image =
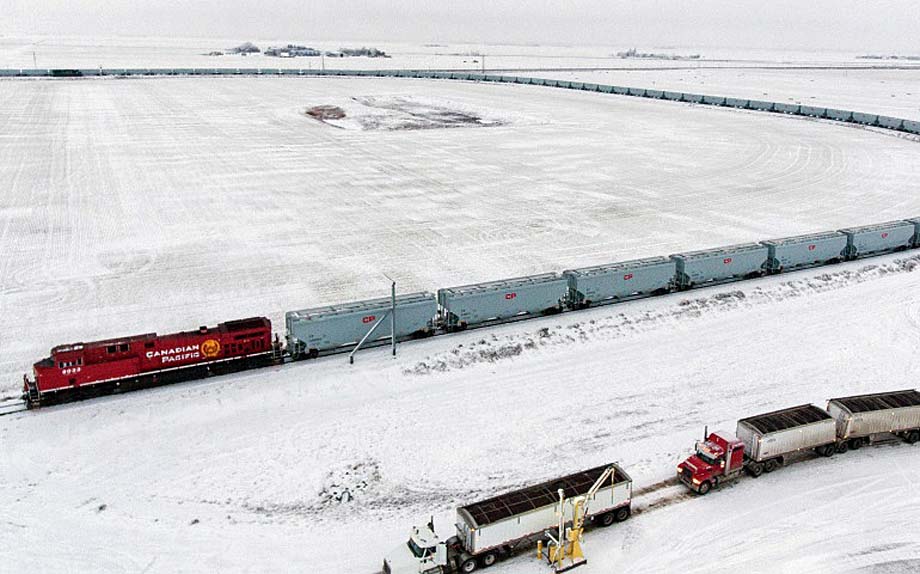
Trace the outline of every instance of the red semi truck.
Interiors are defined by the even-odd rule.
[[[911,444],[920,441],[920,394],[915,390],[897,391],[830,399],[827,410],[808,404],[754,416],[739,420],[735,434],[723,431],[705,433],[704,440],[697,442],[694,454],[677,466],[678,479],[692,490],[703,495],[721,484],[741,476],[743,470],[753,477],[774,471],[798,453],[813,451],[822,456],[830,456],[863,446],[884,437],[899,437]]]

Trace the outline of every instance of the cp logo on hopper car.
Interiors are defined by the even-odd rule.
[[[732,263],[732,258],[728,257],[730,258],[727,258],[723,259],[723,264],[725,264],[727,265]]]
[[[362,323],[366,324],[372,322],[376,320],[376,316],[372,315],[370,315],[362,318]]]
[[[810,251],[814,251],[816,249],[816,245],[812,244],[808,246],[808,250]]]
[[[510,292],[512,293],[506,293],[504,297],[507,300],[511,300],[517,297],[517,294],[514,292]]]
[[[214,358],[219,354],[220,350],[220,344],[217,340],[213,339],[208,339],[201,344],[200,349],[203,356],[207,358]]]
[[[630,273],[631,274],[625,274],[623,278],[624,280],[628,280],[627,281],[632,279],[634,275]]]
[[[881,234],[882,239],[883,238],[887,238],[889,235],[888,231]]]

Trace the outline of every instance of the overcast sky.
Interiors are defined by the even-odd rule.
[[[0,0],[0,34],[103,35],[206,37],[239,39],[352,40],[411,42],[530,43],[571,45],[584,44],[656,46],[708,46],[865,51],[895,51],[920,55],[920,0],[554,0],[513,1],[501,0],[132,0]]]

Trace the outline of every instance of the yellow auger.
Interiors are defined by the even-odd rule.
[[[607,468],[585,495],[566,499],[564,489],[558,489],[559,499],[556,514],[559,520],[557,533],[545,532],[549,542],[544,551],[544,544],[541,539],[537,544],[537,555],[539,560],[545,558],[556,574],[570,570],[587,563],[582,548],[582,538],[589,504],[603,484],[614,474],[616,468],[612,466]],[[570,527],[566,529],[566,501],[572,506],[572,522]]]

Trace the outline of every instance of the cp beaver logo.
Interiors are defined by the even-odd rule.
[[[204,357],[209,358],[213,358],[217,356],[220,352],[220,343],[216,340],[210,339],[203,342],[200,346],[200,350]]]

